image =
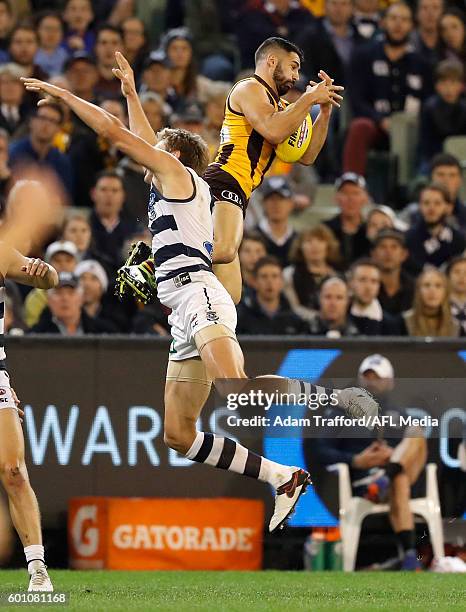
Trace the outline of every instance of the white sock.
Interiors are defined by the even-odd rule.
[[[44,549],[43,545],[31,545],[24,548],[24,551],[28,565],[28,570],[30,574],[37,569],[45,565],[45,556]]]

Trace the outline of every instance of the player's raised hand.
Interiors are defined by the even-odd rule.
[[[38,79],[26,77],[20,77],[27,91],[32,91],[44,94],[47,98],[38,101],[38,107],[48,102],[50,98],[61,99],[66,90],[62,88],[56,86],[44,81]]]
[[[342,86],[333,85],[333,81],[329,84],[326,80],[319,81],[321,82],[310,81],[310,85],[307,87],[306,92],[310,92],[314,94],[313,99],[313,103],[328,107],[333,106],[340,107],[340,103],[343,98],[338,92],[344,89]]]
[[[48,274],[49,268],[48,264],[39,258],[30,258],[26,265],[22,266],[21,271],[25,272],[28,276],[35,276],[43,278]]]
[[[112,71],[114,75],[121,81],[121,91],[123,96],[126,97],[131,94],[136,92],[136,89],[134,77],[134,73],[128,61],[121,52],[117,51],[115,54],[115,58],[119,68],[113,68]]]

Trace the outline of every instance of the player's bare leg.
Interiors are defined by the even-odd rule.
[[[40,522],[40,514],[36,496],[30,484],[24,457],[24,440],[17,410],[12,408],[0,409],[0,475],[2,483],[8,495],[11,519],[24,547],[29,572],[31,576],[29,590],[52,591],[53,588],[46,570]]]
[[[241,208],[231,203],[224,201],[217,201],[215,205],[213,213],[214,229],[214,238],[213,259],[214,263],[213,270],[217,277],[228,292],[236,305],[241,300],[242,281],[238,253],[243,234],[243,213]]]

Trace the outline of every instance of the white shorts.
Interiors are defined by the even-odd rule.
[[[172,343],[169,353],[169,359],[176,361],[200,356],[194,340],[194,335],[203,328],[213,325],[223,325],[235,333],[237,318],[236,308],[229,294],[214,274],[207,272],[195,272],[189,274],[191,281],[181,286],[175,286],[176,278],[164,281],[158,285],[158,297],[162,304],[172,309],[168,321],[171,327]]]
[[[0,409],[12,408],[17,409],[16,404],[13,397],[11,389],[9,376],[6,370],[0,370]]]

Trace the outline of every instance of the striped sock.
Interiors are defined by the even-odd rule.
[[[295,469],[269,460],[251,451],[232,439],[205,432],[198,432],[192,445],[185,455],[188,459],[251,477],[261,481],[267,482],[276,488],[290,479]]]

